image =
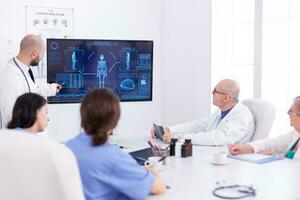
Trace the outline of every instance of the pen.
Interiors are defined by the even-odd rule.
[[[135,158],[142,161],[146,161],[148,160],[141,157],[136,157],[138,156],[134,157]]]
[[[162,160],[166,159],[166,156],[161,158],[157,161],[159,162],[164,161]]]
[[[155,146],[156,151],[160,151],[161,150],[160,147],[156,146],[158,145],[153,144],[154,148]]]
[[[152,167],[156,165],[157,163],[162,161],[167,158],[165,157],[160,158],[157,162],[153,163],[151,163],[147,160],[145,160],[145,166],[149,166]]]
[[[154,149],[154,147],[150,141],[148,141],[148,143],[150,146],[150,147]]]
[[[154,144],[153,145],[151,141],[148,141],[148,143],[150,146],[152,148],[156,151],[158,151],[158,149]]]

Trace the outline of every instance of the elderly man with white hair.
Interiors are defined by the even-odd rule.
[[[205,145],[226,145],[234,143],[244,143],[249,142],[253,135],[255,129],[253,116],[250,110],[238,100],[240,89],[239,84],[234,80],[228,79],[224,79],[217,84],[212,93],[213,95],[213,104],[219,108],[207,119],[202,119],[173,126],[164,129],[165,135],[164,133],[163,139],[165,143],[170,143],[172,137],[176,137],[179,135],[184,135],[184,137],[192,139],[192,144]],[[151,129],[151,135],[155,139],[156,135],[155,129]]]
[[[12,112],[13,106],[17,98],[21,95],[28,92],[32,93],[36,93],[41,95],[45,97],[48,96],[54,96],[61,89],[60,85],[56,83],[50,84],[36,84],[31,68],[33,66],[37,66],[42,59],[44,55],[45,51],[45,45],[42,39],[35,35],[29,34],[23,38],[20,44],[20,50],[18,55],[10,60],[7,65],[4,69],[1,75],[0,96],[0,109],[2,116],[2,126],[5,127],[12,117]]]

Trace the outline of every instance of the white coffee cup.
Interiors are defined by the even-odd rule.
[[[213,163],[217,165],[226,165],[228,162],[227,152],[216,152],[214,155],[214,161]]]

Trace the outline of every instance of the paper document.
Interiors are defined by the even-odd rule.
[[[275,155],[268,155],[260,154],[254,153],[256,154],[246,154],[232,155],[228,155],[228,157],[240,160],[256,163],[260,164],[269,162],[282,159],[282,158],[279,157]]]

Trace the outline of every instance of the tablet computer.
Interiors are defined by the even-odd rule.
[[[156,136],[157,138],[163,141],[163,137],[164,133],[163,127],[154,123],[153,122],[153,126],[155,130]]]

